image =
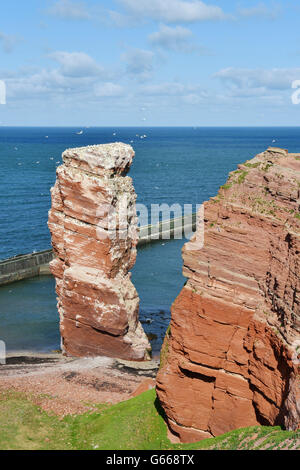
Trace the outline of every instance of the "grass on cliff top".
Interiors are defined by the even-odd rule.
[[[278,428],[255,427],[234,431],[220,437],[194,444],[171,444],[167,437],[167,430],[156,398],[155,391],[152,390],[130,400],[116,405],[100,407],[98,412],[73,417],[69,416],[62,420],[43,411],[31,401],[22,395],[15,392],[0,393],[0,450],[79,450],[83,449],[116,450],[176,450],[212,449],[227,450],[259,448],[265,448],[276,449],[281,446],[285,448],[300,448],[300,433],[285,432]]]

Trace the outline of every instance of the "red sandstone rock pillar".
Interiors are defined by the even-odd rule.
[[[205,245],[199,249],[194,239],[183,248],[184,273],[188,281],[173,305],[170,331],[163,346],[161,369],[157,378],[157,394],[166,414],[171,430],[186,442],[217,436],[233,429],[255,425],[279,425],[292,430],[299,428],[300,416],[300,183],[300,156],[280,149],[269,149],[230,174],[227,184],[221,188],[218,196],[205,204]]]
[[[132,283],[129,271],[135,264],[138,235],[136,207],[136,196],[131,178],[126,176],[135,154],[131,146],[120,143],[66,150],[63,155],[63,165],[57,169],[57,181],[52,190],[52,207],[49,213],[49,227],[52,237],[52,244],[57,257],[51,264],[51,270],[56,279],[56,286],[63,353],[73,356],[94,356],[103,355],[130,360],[143,360],[147,358],[150,345],[138,319],[139,307],[139,297]]]

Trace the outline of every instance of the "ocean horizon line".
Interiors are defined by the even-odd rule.
[[[188,129],[275,129],[273,128],[282,129],[300,129],[300,126],[245,126],[206,126],[200,125],[178,126],[117,126],[111,126],[81,125],[74,125],[56,126],[52,125],[36,126],[30,125],[32,126],[20,125],[16,126],[8,125],[0,125],[0,129],[6,129],[4,128],[15,129],[42,129],[46,128],[61,129],[78,129],[76,128],[91,129],[140,129]]]

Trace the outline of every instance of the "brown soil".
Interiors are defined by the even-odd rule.
[[[45,410],[63,417],[72,414],[80,414],[95,410],[96,406],[102,404],[113,404],[130,399],[145,381],[149,382],[149,377],[155,377],[157,370],[157,363],[129,363],[104,357],[92,358],[65,358],[57,354],[50,355],[38,355],[32,356],[28,355],[9,357],[5,366],[0,366],[0,391],[11,390],[19,391],[29,396],[40,406]]]

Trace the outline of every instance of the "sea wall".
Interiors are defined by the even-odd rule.
[[[52,275],[49,264],[55,257],[54,251],[51,249],[44,251],[17,256],[0,262],[0,286],[20,281],[25,279],[42,275]],[[138,247],[162,240],[170,240],[176,237],[180,237],[193,232],[196,228],[196,224],[197,214],[183,216],[179,218],[167,220],[154,225],[142,226],[139,231]]]
[[[204,248],[195,237],[183,248],[183,272],[188,280],[172,307],[171,325],[163,347],[161,368],[157,378],[157,394],[166,414],[170,430],[183,441],[189,442],[220,435],[234,429],[255,425],[279,425],[290,430],[298,430],[300,422],[300,244],[300,154],[289,154],[286,150],[271,148],[240,166],[233,172],[217,196],[205,204],[205,237]]]
[[[36,253],[33,253],[25,255],[21,255],[0,262],[0,286],[3,285],[13,283],[25,279],[37,276],[44,275],[51,275],[49,264],[54,258],[54,254],[52,249]]]
[[[164,220],[157,224],[153,225],[144,226],[140,228],[139,233],[139,237],[138,246],[141,246],[145,244],[153,243],[160,240],[170,240],[176,238],[182,239],[185,236],[190,236],[196,230],[197,220],[197,214],[195,213],[193,214],[189,214],[182,217],[174,218],[175,219]]]

